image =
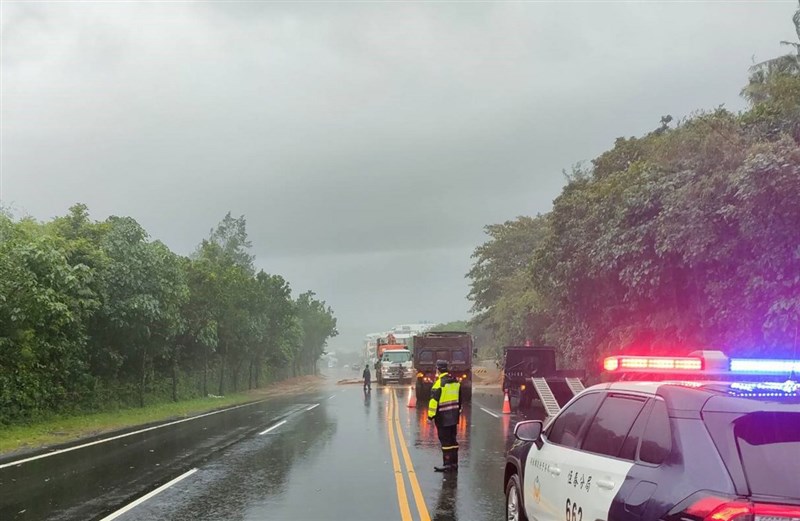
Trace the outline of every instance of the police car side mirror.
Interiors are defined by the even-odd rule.
[[[539,420],[531,420],[527,421],[523,421],[516,424],[514,428],[514,434],[517,439],[526,442],[538,442],[541,436],[543,429],[543,422]]]

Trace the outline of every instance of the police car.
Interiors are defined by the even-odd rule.
[[[554,521],[800,521],[800,386],[795,375],[800,373],[800,361],[728,358],[720,352],[702,351],[687,357],[614,356],[603,361],[606,372],[617,375],[616,381],[590,387],[573,398],[546,426],[540,421],[522,421],[514,427],[516,439],[507,456],[505,482],[507,520]]]

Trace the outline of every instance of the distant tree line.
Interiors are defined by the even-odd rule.
[[[477,321],[469,320],[458,320],[449,322],[438,324],[431,328],[429,332],[456,332],[460,331],[467,332],[473,337],[474,345],[478,352],[478,359],[493,359],[497,355],[493,341],[493,332],[484,324]]]
[[[472,326],[468,321],[464,320],[459,320],[443,323],[438,324],[429,329],[430,332],[456,332],[458,331],[471,332]]]
[[[488,241],[475,250],[469,276],[475,321],[492,329],[496,348],[529,340],[558,346],[565,361],[576,367],[597,368],[600,356],[623,349],[663,353],[708,347],[748,354],[768,353],[786,356],[800,355],[798,328],[800,321],[800,43],[786,42],[795,52],[752,66],[749,84],[741,92],[749,102],[749,110],[736,114],[721,107],[673,123],[669,115],[662,118],[660,127],[642,137],[622,138],[588,165],[575,167],[549,213],[486,226]],[[800,39],[800,10],[793,19]]]
[[[255,270],[243,217],[235,218],[228,214],[189,258],[177,255],[161,242],[150,240],[144,229],[131,217],[111,217],[101,222],[91,221],[86,206],[78,203],[64,216],[42,223],[29,218],[18,220],[0,212],[0,423],[24,421],[55,412],[103,409],[257,388],[269,380],[313,373],[329,338],[337,334],[334,312],[310,290],[293,300],[289,285],[282,277]]]

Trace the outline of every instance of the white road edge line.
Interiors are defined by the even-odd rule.
[[[135,431],[74,446],[18,460],[0,464],[0,469],[20,465],[32,461],[84,448],[150,431],[194,420],[232,410],[264,402],[265,400],[252,402],[191,417],[142,429]]]
[[[262,435],[267,433],[281,426],[282,425],[287,423],[287,420],[283,420],[276,424],[259,433],[259,435]]]
[[[320,404],[318,403],[306,408],[306,411],[310,411],[319,406]]]
[[[329,398],[328,396],[328,400],[330,400],[336,397],[335,393],[333,396],[332,394]]]
[[[138,499],[104,518],[100,521],[110,521],[122,515],[151,498],[177,483],[196,472],[197,472],[198,468],[194,468],[168,482]]]
[[[500,419],[501,417],[501,416],[490,410],[483,407],[480,407],[480,409],[494,417]]]

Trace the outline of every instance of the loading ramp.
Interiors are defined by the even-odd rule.
[[[574,397],[580,393],[586,389],[583,384],[579,378],[565,378],[566,382],[569,388],[572,392]]]
[[[560,411],[560,406],[545,378],[539,377],[537,378],[532,378],[532,382],[535,389],[548,416],[554,416]]]
[[[540,403],[548,416],[552,417],[577,394],[585,390],[581,380],[585,378],[585,370],[566,370],[557,368],[556,348],[551,346],[528,346],[508,346],[504,347],[503,366],[503,390],[511,399],[518,399],[518,408],[526,408],[535,401]]]

